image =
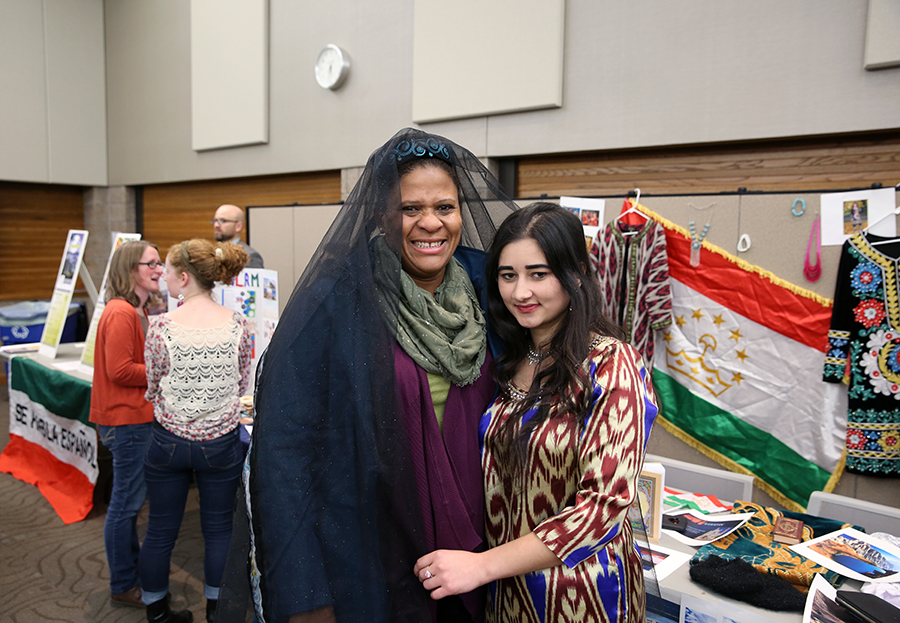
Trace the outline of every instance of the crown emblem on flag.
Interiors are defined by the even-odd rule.
[[[672,371],[683,375],[702,386],[714,396],[719,396],[731,387],[731,384],[722,380],[717,369],[710,367],[706,361],[707,350],[715,351],[717,343],[713,335],[705,334],[699,338],[699,344],[703,344],[703,352],[698,356],[693,356],[686,353],[684,349],[674,352],[667,347],[666,352],[667,367]]]

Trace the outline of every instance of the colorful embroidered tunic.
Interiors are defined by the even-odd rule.
[[[668,326],[672,323],[672,307],[665,230],[656,222],[649,219],[640,225],[632,226],[619,221],[614,221],[598,234],[592,245],[590,257],[601,287],[603,313],[623,326],[631,344],[641,353],[646,362],[653,362],[654,346],[653,332]]]
[[[599,338],[585,363],[593,387],[577,389],[576,398],[588,410],[584,428],[573,417],[558,417],[558,406],[551,406],[550,416],[530,434],[525,467],[507,475],[499,458],[498,428],[507,421],[523,395],[514,388],[497,398],[482,418],[481,429],[487,517],[487,540],[491,547],[504,544],[533,531],[564,565],[497,581],[490,586],[486,622],[644,621],[645,606],[642,565],[634,546],[630,522],[624,520],[635,495],[646,441],[657,412],[649,374],[635,349],[612,338]],[[514,432],[537,410],[535,406],[514,424]]]
[[[860,473],[900,476],[900,306],[898,300],[900,245],[873,246],[869,243],[879,241],[879,236],[855,234],[844,243],[839,267],[824,375],[825,382],[849,382],[848,411],[848,425],[846,438],[847,468]]]

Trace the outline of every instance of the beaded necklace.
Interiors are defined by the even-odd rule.
[[[691,247],[690,266],[697,267],[700,263],[700,250],[711,226],[711,221],[714,213],[712,210],[708,219],[704,225],[701,233],[698,237],[695,227],[695,223],[692,218],[689,222],[689,228],[691,240]],[[716,201],[708,206],[700,208],[691,204],[687,204],[694,209],[700,211],[710,210],[716,206]]]

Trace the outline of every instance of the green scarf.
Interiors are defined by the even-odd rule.
[[[426,372],[440,375],[459,386],[471,384],[480,376],[480,370],[485,360],[486,342],[485,320],[472,284],[463,266],[453,257],[447,265],[443,281],[436,289],[434,295],[419,287],[405,271],[400,271],[400,291],[395,302],[390,301],[385,285],[388,267],[397,265],[398,259],[385,242],[383,236],[374,241],[374,249],[377,257],[376,280],[379,284],[378,303],[384,317],[390,319],[396,315],[397,322],[388,322],[389,328],[403,350]]]

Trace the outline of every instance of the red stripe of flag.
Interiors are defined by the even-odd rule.
[[[41,493],[48,501],[65,524],[70,524],[83,520],[92,509],[94,486],[86,475],[75,467],[57,459],[54,455],[41,446],[30,442],[18,435],[10,434],[10,440],[0,455],[0,472],[8,473],[20,480],[38,487]]]
[[[811,297],[801,295],[773,282],[761,274],[745,270],[739,264],[740,260],[722,251],[728,258],[706,248],[701,249],[700,267],[690,267],[690,239],[680,232],[666,227],[670,276],[715,301],[752,320],[780,334],[823,352],[827,351],[827,333],[830,327],[831,307]]]

